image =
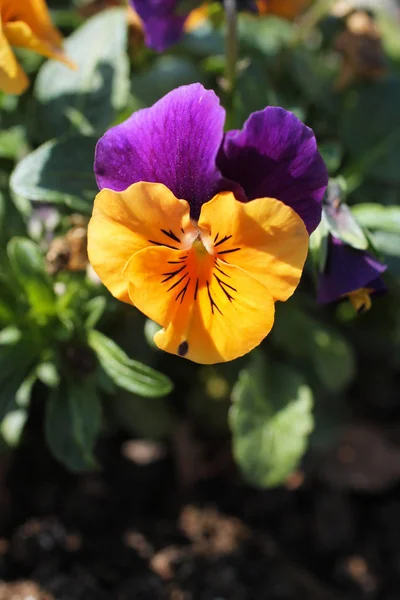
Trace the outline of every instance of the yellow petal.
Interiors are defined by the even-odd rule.
[[[186,20],[184,25],[184,29],[186,32],[190,32],[194,30],[201,25],[206,22],[209,14],[209,8],[207,4],[204,5],[192,10],[189,14]]]
[[[307,255],[309,238],[303,221],[292,209],[278,200],[271,198],[263,198],[244,203],[238,202],[229,191],[216,196],[202,207],[199,226],[207,230],[214,245],[214,251],[219,259],[236,265],[254,277],[268,289],[275,300],[287,300],[293,293],[299,282]]]
[[[2,24],[0,20],[0,89],[7,93],[16,94],[20,94],[27,88],[29,81],[22,69],[15,56],[2,29]]]
[[[45,40],[54,46],[61,47],[62,37],[58,30],[53,26],[45,0],[0,0],[0,6],[2,19],[3,23],[15,22],[20,21],[26,23],[34,35],[43,40]]]
[[[131,256],[143,248],[155,243],[175,248],[180,246],[170,235],[180,236],[182,224],[190,226],[189,206],[186,201],[177,199],[164,185],[141,182],[132,185],[124,192],[116,192],[104,188],[96,197],[92,216],[88,229],[88,251],[89,259],[94,269],[104,284],[114,296],[126,302],[130,302],[128,290],[128,281],[123,278],[124,268]]]
[[[369,310],[372,305],[372,301],[370,296],[375,290],[368,288],[361,288],[352,292],[351,292],[346,295],[349,299],[354,309],[359,313],[365,312]]]
[[[25,48],[31,50],[48,58],[56,59],[70,67],[75,69],[75,64],[67,58],[61,50],[59,45],[55,45],[46,39],[38,37],[31,29],[28,24],[22,21],[17,21],[4,24],[4,32],[9,42],[12,46]]]

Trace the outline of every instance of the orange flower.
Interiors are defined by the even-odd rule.
[[[285,301],[290,297],[299,283],[308,248],[308,235],[303,221],[292,208],[273,198],[260,198],[244,203],[237,201],[232,192],[222,192],[202,205],[198,221],[191,220],[189,202],[177,198],[163,184],[139,182],[120,192],[105,188],[97,195],[88,233],[88,250],[90,262],[101,279],[115,297],[132,304],[163,328],[155,335],[155,342],[159,348],[199,363],[209,364],[232,360],[250,351],[261,342],[273,326],[275,300]]]
[[[257,5],[260,13],[262,14],[275,15],[288,20],[293,20],[304,11],[311,2],[311,0],[258,0]]]
[[[0,0],[0,89],[7,93],[20,94],[26,89],[29,83],[28,79],[17,60],[12,50],[12,46],[30,49],[46,57],[59,60],[68,66],[74,68],[74,64],[68,60],[61,50],[61,36],[57,29],[53,26],[44,0]]]

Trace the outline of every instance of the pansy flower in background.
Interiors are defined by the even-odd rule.
[[[160,53],[178,41],[185,31],[190,31],[207,19],[209,3],[199,0],[130,0],[130,4],[141,20],[144,28],[147,45]],[[243,10],[252,13],[274,15],[291,20],[298,16],[312,0],[239,0],[237,4],[239,10]]]
[[[371,296],[386,292],[386,287],[380,275],[388,268],[366,251],[353,248],[337,238],[330,235],[328,241],[328,249],[327,260],[324,270],[319,277],[317,301],[321,303],[329,303],[348,298],[357,312],[367,311],[371,306]]]
[[[308,248],[308,234],[320,223],[321,203],[327,182],[327,171],[318,150],[313,132],[290,113],[280,108],[270,107],[250,115],[242,130],[223,133],[225,112],[214,92],[205,90],[199,83],[173,90],[150,108],[137,111],[125,122],[109,130],[99,141],[96,149],[95,170],[100,192],[96,198],[88,233],[88,249],[90,262],[102,281],[115,297],[134,305],[163,328],[154,338],[160,348],[200,363],[214,363],[231,360],[248,352],[261,342],[273,326],[275,301],[289,299],[299,283]]]
[[[27,88],[29,82],[11,47],[26,48],[46,57],[58,60],[73,68],[74,64],[62,53],[62,36],[52,24],[45,0],[0,0],[0,89],[7,93],[20,94]]]
[[[367,311],[371,306],[371,296],[386,292],[386,287],[380,275],[388,268],[368,252],[369,241],[364,232],[354,217],[351,210],[343,200],[343,189],[340,181],[331,179],[323,203],[323,218],[320,226],[328,235],[324,236],[325,248],[322,252],[324,263],[318,278],[318,284],[317,299],[319,303],[329,303],[348,298],[357,312]]]

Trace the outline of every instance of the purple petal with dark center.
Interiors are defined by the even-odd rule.
[[[378,293],[383,293],[386,289],[385,284],[379,276],[388,268],[367,252],[355,249],[345,244],[340,240],[336,238],[330,237],[329,242],[327,262],[324,273],[321,274],[319,279],[317,301],[320,303],[327,303],[336,301],[347,294],[362,288],[369,288]]]
[[[176,15],[177,0],[130,0],[130,4],[140,17],[143,23],[145,34],[146,45],[159,52],[162,52],[170,46],[177,42],[182,35],[184,25],[187,15]]]
[[[282,201],[294,209],[304,221],[309,234],[315,229],[321,218],[321,203],[328,181],[328,174],[324,163],[318,151],[314,133],[291,113],[281,108],[268,107],[263,110],[252,114],[246,122],[242,130],[231,131],[226,134],[217,162],[224,176],[239,183],[249,200],[262,197],[273,197]]]
[[[161,183],[168,187],[177,198],[184,199],[190,203],[192,218],[198,218],[202,204],[222,190],[235,190],[236,184],[224,180],[216,166],[216,158],[223,136],[225,112],[214,92],[205,90],[201,84],[193,84],[175,89],[149,108],[137,111],[126,121],[107,131],[97,144],[94,168],[99,189],[106,187],[116,191],[124,190],[134,183],[141,181]]]

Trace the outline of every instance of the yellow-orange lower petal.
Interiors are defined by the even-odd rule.
[[[205,252],[201,257],[196,249],[184,252],[160,247],[143,249],[132,257],[125,270],[125,275],[130,281],[129,293],[135,306],[150,318],[164,327],[154,338],[157,345],[162,349],[202,364],[210,364],[232,360],[247,353],[261,342],[271,329],[274,321],[274,305],[272,296],[264,286],[241,269],[224,263],[217,271],[214,257]]]

